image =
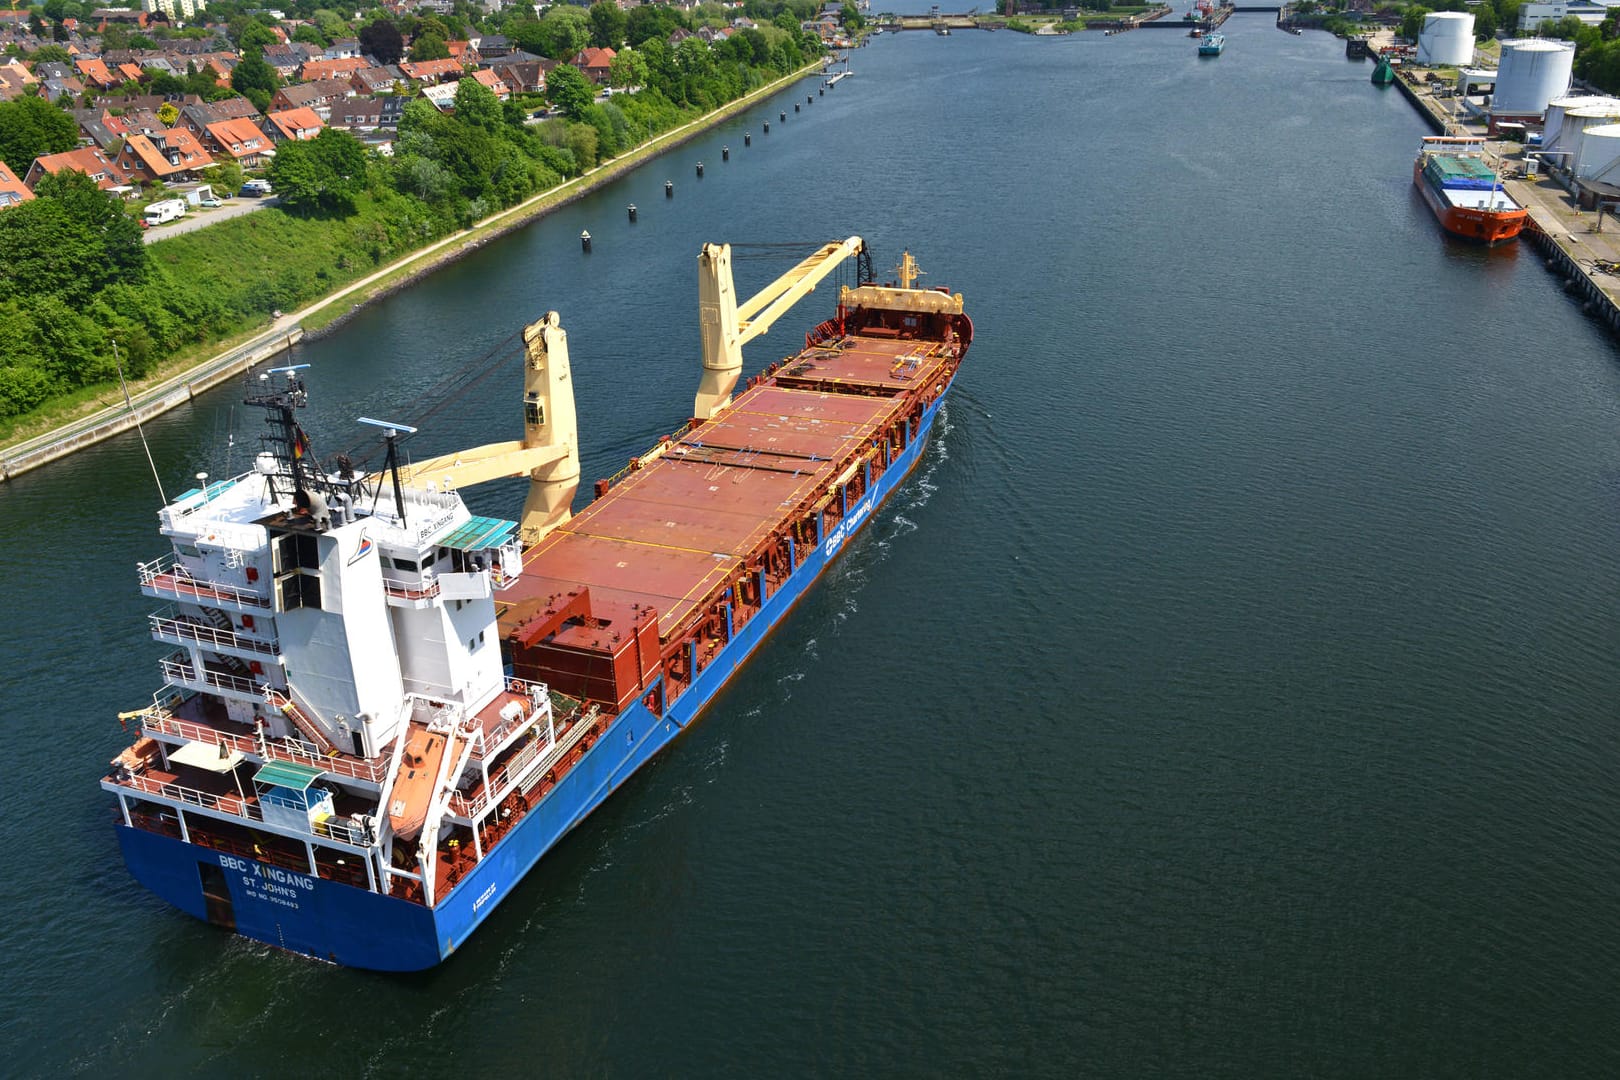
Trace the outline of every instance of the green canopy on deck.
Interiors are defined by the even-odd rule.
[[[316,767],[286,762],[277,760],[266,763],[254,777],[256,782],[302,791],[306,789],[324,774],[326,770]]]

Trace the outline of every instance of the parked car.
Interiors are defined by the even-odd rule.
[[[199,201],[199,206],[206,208],[217,208],[223,205],[218,199],[212,198],[204,198]]]
[[[251,179],[243,183],[240,194],[244,196],[264,196],[272,193],[272,188],[269,181],[261,179]]]

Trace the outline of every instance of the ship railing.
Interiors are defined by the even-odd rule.
[[[526,698],[527,706],[523,712],[509,719],[504,719],[484,735],[484,747],[497,747],[516,730],[532,722],[538,713],[550,711],[549,688],[544,683],[530,683],[523,680],[509,677],[506,681],[506,692]]]
[[[274,656],[280,653],[279,643],[275,640],[267,641],[248,637],[207,624],[179,613],[178,609],[171,605],[149,615],[149,621],[153,634],[163,639],[180,642],[189,641],[217,650],[228,648]]]
[[[316,767],[332,773],[376,784],[380,783],[387,768],[381,759],[374,761],[346,756],[325,756],[312,744],[296,739],[267,740],[262,748],[254,738],[179,718],[161,706],[155,706],[140,713],[143,732],[152,735],[160,734],[213,745],[224,744],[228,747],[265,761],[279,760]]]
[[[370,839],[364,829],[345,819],[334,817],[316,820],[312,824],[314,835],[362,848],[370,846]]]
[[[177,599],[203,602],[224,601],[247,607],[267,608],[271,607],[268,595],[257,590],[247,589],[207,580],[196,579],[175,553],[172,552],[155,560],[137,564],[140,585],[162,595]]]
[[[146,734],[162,734],[211,745],[222,745],[249,755],[259,755],[259,747],[252,737],[223,731],[206,725],[178,718],[164,710],[154,709],[142,714],[142,728]]]
[[[508,785],[516,783],[526,794],[536,786],[540,778],[566,756],[594,725],[589,715],[575,717],[571,727],[561,738],[556,737],[555,725],[548,725],[546,738],[536,740],[522,749],[507,763],[490,775],[489,782],[475,800],[468,800],[458,791],[450,799],[451,812],[464,819],[473,820],[487,812],[508,790]]]
[[[376,784],[380,784],[386,773],[386,764],[382,758],[370,760],[339,754],[323,755],[314,744],[294,739],[287,739],[269,742],[266,747],[265,758],[270,759],[281,759],[289,762],[309,765],[323,770]]]
[[[409,584],[384,578],[385,591],[390,597],[412,601],[433,599],[440,595],[440,584],[437,579],[429,577],[426,581],[418,584]]]
[[[175,682],[194,685],[200,683],[215,689],[258,697],[263,695],[263,684],[252,679],[211,670],[204,668],[199,674],[190,662],[189,656],[184,652],[178,652],[160,662],[164,677]]]
[[[216,794],[188,787],[173,781],[161,781],[149,776],[134,774],[117,781],[120,785],[130,787],[145,793],[204,808],[219,811],[248,821],[263,821],[262,812],[256,803],[249,803],[245,797],[234,793],[226,794]]]

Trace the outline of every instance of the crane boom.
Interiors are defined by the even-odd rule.
[[[845,259],[861,251],[864,242],[856,235],[843,241],[826,244],[739,306],[736,302],[729,245],[706,244],[699,256],[700,317],[703,353],[703,376],[694,404],[694,417],[708,419],[727,406],[742,369],[741,346],[767,332],[777,319],[807,294]]]
[[[559,315],[554,311],[525,328],[524,438],[462,450],[414,464],[411,470],[412,479],[438,484],[446,491],[528,472],[531,481],[519,530],[525,544],[532,545],[571,516],[571,505],[578,486],[577,424],[569,364],[566,332],[561,328]]]

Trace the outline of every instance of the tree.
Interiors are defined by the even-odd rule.
[[[649,74],[647,62],[641,53],[627,47],[617,52],[610,66],[609,85],[616,89],[627,89],[646,86]]]
[[[567,62],[572,59],[589,44],[591,35],[589,14],[582,8],[567,3],[549,8],[539,23],[542,30],[541,55]]]
[[[589,15],[591,30],[591,44],[597,47],[617,49],[624,44],[628,26],[628,17],[613,0],[596,0],[589,10]]]
[[[270,100],[281,83],[274,70],[263,57],[261,49],[255,48],[248,51],[232,71],[231,84],[236,91],[249,98],[262,113],[267,110]]]
[[[389,65],[397,63],[404,54],[403,39],[397,27],[388,19],[377,19],[361,29],[359,39],[362,50],[375,58],[380,64]]]
[[[41,97],[25,96],[10,102],[0,102],[0,159],[20,176],[25,175],[36,157],[45,154],[64,152],[77,148],[77,125],[72,116]]]
[[[96,264],[105,267],[93,281],[97,288],[115,281],[138,282],[145,277],[148,266],[147,253],[138,223],[124,211],[122,204],[88,176],[75,170],[66,169],[40,178],[35,190],[37,195],[55,200],[98,241],[101,252]]]
[[[353,136],[339,129],[326,128],[312,141],[289,140],[281,144],[266,171],[285,208],[300,214],[348,214],[353,212],[366,184],[365,150]]]
[[[414,62],[448,59],[450,55],[445,39],[436,34],[428,33],[419,35],[413,40],[410,52],[410,59]]]
[[[634,47],[650,40],[667,41],[670,34],[685,25],[676,9],[666,5],[644,4],[631,9],[627,15],[626,42]]]
[[[324,34],[316,27],[307,23],[303,23],[296,28],[292,37],[292,41],[310,44],[324,49],[330,43]]]
[[[491,90],[473,78],[465,78],[459,81],[454,99],[455,117],[460,122],[492,132],[498,131],[504,125],[504,116],[500,103]]]
[[[61,62],[66,63],[71,61],[71,56],[65,47],[55,44],[49,44],[40,47],[31,54],[30,59],[33,63],[46,62]]]
[[[568,64],[560,64],[546,75],[546,98],[569,119],[579,120],[592,103],[595,95],[590,83],[578,69]]]
[[[158,119],[168,128],[172,128],[180,116],[179,109],[171,102],[164,102],[157,111]]]

